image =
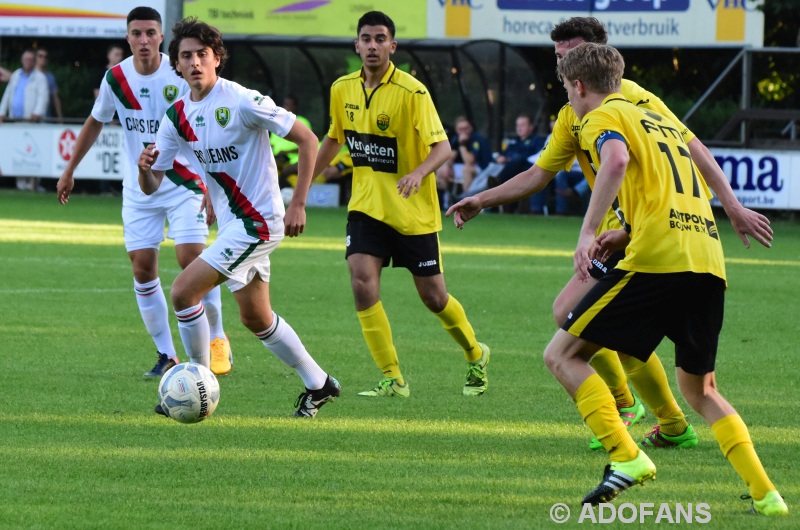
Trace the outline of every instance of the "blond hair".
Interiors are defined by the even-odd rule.
[[[558,75],[571,81],[580,80],[588,90],[598,93],[608,93],[619,92],[620,84],[624,70],[624,60],[619,52],[614,47],[604,44],[585,42],[580,44],[565,54],[558,64],[557,69]]]

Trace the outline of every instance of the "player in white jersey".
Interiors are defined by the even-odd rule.
[[[157,349],[157,363],[145,376],[160,377],[179,361],[173,342],[168,319],[169,311],[158,273],[158,253],[160,244],[164,239],[165,219],[169,226],[167,236],[175,241],[177,261],[183,269],[204,249],[208,231],[207,223],[213,222],[212,211],[207,218],[203,210],[204,184],[183,158],[174,163],[158,190],[150,197],[141,192],[134,172],[123,181],[123,207],[122,211],[125,245],[133,267],[136,298],[141,315]],[[72,156],[57,185],[57,197],[65,205],[74,186],[74,171],[98,137],[105,123],[110,122],[116,113],[124,130],[128,158],[134,166],[144,145],[154,142],[161,118],[168,106],[188,91],[188,84],[171,70],[167,56],[157,51],[163,40],[160,13],[148,7],[137,7],[130,12],[127,19],[127,39],[133,55],[107,71],[100,88],[97,100],[78,137]],[[232,353],[222,322],[220,289],[213,289],[204,300],[211,329],[212,370],[219,376],[232,370]]]
[[[173,27],[173,39],[169,46],[170,62],[178,74],[187,80],[191,91],[168,109],[158,132],[156,146],[150,145],[142,151],[139,161],[139,183],[145,194],[157,192],[176,156],[184,155],[201,168],[219,224],[218,238],[176,278],[171,290],[171,297],[184,346],[191,360],[209,366],[208,323],[201,317],[204,311],[203,297],[211,289],[225,282],[239,305],[242,322],[283,362],[298,373],[306,387],[297,400],[295,417],[314,417],[320,407],[341,394],[338,382],[319,367],[288,323],[273,312],[269,298],[270,255],[286,234],[292,238],[303,232],[306,220],[305,203],[312,178],[318,143],[316,136],[291,113],[275,104],[271,99],[218,76],[228,56],[218,29],[188,17]],[[278,184],[278,173],[269,142],[269,131],[298,145],[298,178],[295,192],[287,213],[284,208]]]
[[[175,241],[175,252],[180,266],[185,267],[204,249],[208,232],[207,222],[213,222],[213,215],[208,220],[202,209],[205,187],[200,179],[185,162],[177,161],[157,193],[150,197],[141,192],[134,172],[122,182],[122,219],[125,236],[125,246],[133,268],[133,285],[142,319],[156,346],[157,356],[156,365],[145,376],[159,378],[170,368],[179,362],[169,327],[169,311],[158,273],[158,249],[164,238],[164,220],[170,222],[167,236]],[[188,85],[171,70],[168,57],[157,51],[165,37],[161,30],[161,14],[148,7],[138,7],[129,12],[127,39],[133,55],[107,71],[91,113],[78,136],[71,158],[58,182],[57,195],[61,204],[66,204],[75,182],[73,173],[100,134],[104,124],[110,122],[116,113],[125,133],[126,150],[131,164],[136,165],[143,147],[154,140],[161,118],[168,106],[189,90]],[[219,376],[231,372],[233,359],[227,337],[222,325],[222,305],[219,288],[209,293],[206,304],[211,333],[213,356],[212,370]]]

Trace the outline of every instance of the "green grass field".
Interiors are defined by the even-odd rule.
[[[154,414],[157,383],[141,376],[155,361],[154,347],[142,324],[132,290],[132,275],[122,240],[119,198],[76,196],[63,208],[53,196],[0,191],[0,195],[0,324],[4,345],[0,368],[4,378],[0,393],[0,528],[546,528],[578,526],[581,497],[598,483],[607,457],[587,450],[591,432],[582,424],[573,403],[544,366],[540,355],[553,333],[551,302],[572,273],[572,252],[581,219],[483,215],[458,232],[448,219],[441,235],[449,291],[463,303],[480,340],[492,346],[489,391],[479,399],[460,396],[466,369],[462,353],[419,300],[407,270],[385,270],[382,297],[391,322],[402,366],[413,391],[410,400],[358,398],[355,393],[371,387],[381,376],[367,351],[353,307],[343,250],[344,210],[309,210],[307,233],[282,245],[273,256],[272,297],[275,310],[290,322],[321,366],[340,380],[344,394],[310,422],[289,417],[303,383],[241,325],[231,294],[223,288],[225,323],[235,355],[234,373],[221,379],[221,401],[214,416],[199,425],[181,425]],[[744,417],[765,466],[789,505],[791,517],[778,520],[748,515],[747,489],[721,455],[708,426],[678,397],[702,440],[696,450],[649,452],[658,469],[658,480],[625,493],[616,503],[654,503],[709,504],[710,528],[798,528],[800,448],[797,415],[797,297],[800,292],[800,223],[776,220],[774,249],[743,248],[725,219],[719,219],[730,280],[717,370],[720,389]],[[168,287],[178,272],[172,246],[164,246],[161,258],[161,282]],[[565,502],[572,510],[572,520],[561,526],[550,521],[550,507]],[[671,343],[658,348],[675,389]],[[639,439],[654,421],[649,417],[631,431]],[[173,336],[179,352],[183,352],[173,317]],[[636,527],[618,522],[604,527]]]

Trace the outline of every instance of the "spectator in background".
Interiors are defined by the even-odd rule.
[[[11,74],[11,72],[5,68],[1,66],[0,67],[0,82],[6,83],[10,80]]]
[[[534,164],[529,159],[540,151],[546,142],[546,136],[534,134],[536,127],[532,116],[526,113],[522,113],[516,118],[515,125],[516,136],[504,141],[503,151],[496,157],[492,172],[490,173],[487,185],[483,188],[496,186],[505,182],[517,174],[526,170]],[[512,212],[517,210],[517,203],[512,203],[503,208],[503,212]],[[473,190],[478,192],[483,190]]]
[[[101,84],[106,72],[121,62],[124,57],[124,48],[118,44],[112,44],[107,47],[106,58],[107,56],[107,63],[104,69],[98,72],[98,85],[94,89],[94,96],[95,100],[98,98]],[[101,195],[108,196],[120,196],[121,190],[114,186],[111,180],[103,179],[98,181],[99,191]]]
[[[270,134],[270,144],[279,170],[279,174],[282,180],[296,174],[296,167],[298,159],[298,148],[296,144],[275,134]],[[282,101],[282,107],[295,115],[298,120],[310,129],[312,128],[308,119],[297,114],[299,102],[296,96],[292,95],[286,95]]]
[[[39,122],[46,113],[49,100],[47,81],[45,75],[35,69],[36,57],[33,49],[26,49],[21,56],[21,67],[12,73],[0,104],[0,123],[7,117],[14,120],[23,120],[35,122]]]
[[[459,195],[469,189],[474,177],[492,162],[492,152],[490,143],[484,136],[474,130],[474,126],[466,116],[457,117],[454,125],[456,134],[450,138],[451,155],[447,162],[438,169],[436,173],[437,188],[442,197],[442,208],[448,208],[451,198]]]
[[[586,211],[591,194],[591,190],[576,159],[570,170],[564,170],[557,173],[554,178],[555,192],[555,215],[567,216],[573,211],[579,215],[583,215]]]
[[[47,80],[45,76],[35,68],[36,58],[34,49],[26,49],[21,56],[21,67],[12,73],[5,91],[0,102],[0,124],[8,117],[13,120],[22,120],[34,122],[39,122],[46,113],[49,99]],[[16,186],[19,190],[42,191],[38,184],[38,178],[28,177],[17,177]]]
[[[106,55],[107,59],[107,63],[105,67],[98,72],[98,81],[97,85],[94,89],[94,98],[97,99],[99,92],[100,82],[108,70],[120,63],[124,57],[124,48],[118,44],[112,44],[108,46]]]
[[[46,76],[48,86],[49,102],[45,116],[48,118],[56,117],[59,122],[63,122],[63,118],[62,105],[56,80],[54,74],[47,70],[48,50],[40,47],[36,52],[36,69]]]

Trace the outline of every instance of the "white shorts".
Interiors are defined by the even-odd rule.
[[[200,210],[203,195],[192,195],[180,194],[175,201],[163,206],[151,208],[123,204],[122,213],[125,246],[128,252],[148,248],[159,248],[160,244],[165,238],[164,234],[165,220],[168,224],[167,237],[174,240],[176,245],[196,243],[205,244],[208,236],[208,230],[205,212]]]
[[[270,275],[270,261],[269,256],[283,239],[281,238],[268,241],[262,241],[247,235],[243,227],[239,229],[235,228],[227,230],[224,234],[219,234],[217,239],[198,256],[227,278],[226,284],[231,292],[238,291],[247,285],[258,275],[264,283],[269,283]]]

